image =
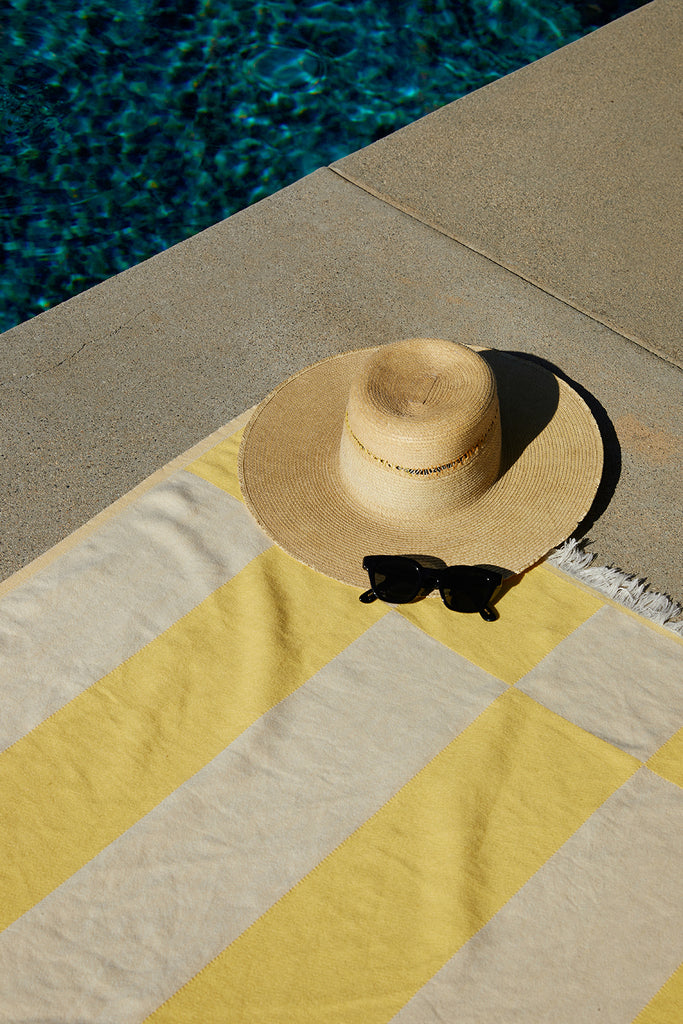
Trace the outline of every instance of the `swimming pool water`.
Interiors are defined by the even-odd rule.
[[[0,114],[4,126],[0,168],[1,249],[5,263],[0,292],[1,331],[160,251],[328,163],[642,5],[644,0],[415,0],[274,0],[264,3],[242,0],[91,0],[0,0],[4,38],[0,83]]]

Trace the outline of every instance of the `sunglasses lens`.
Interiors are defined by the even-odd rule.
[[[372,589],[382,601],[395,604],[405,603],[415,599],[420,589],[420,570],[418,565],[410,559],[399,556],[378,557],[366,559],[366,568],[369,574]]]
[[[440,588],[443,601],[449,609],[459,612],[481,612],[485,607],[501,582],[502,578],[499,574],[474,566],[458,566],[447,569],[441,576]]]

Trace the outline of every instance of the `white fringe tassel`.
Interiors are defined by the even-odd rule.
[[[552,565],[592,587],[624,606],[683,637],[683,620],[678,619],[683,609],[680,604],[665,595],[649,590],[644,580],[615,568],[592,565],[595,555],[585,551],[582,546],[575,538],[571,538],[548,555],[547,559]]]

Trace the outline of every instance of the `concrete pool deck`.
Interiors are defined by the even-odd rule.
[[[609,457],[605,480],[587,536],[597,560],[646,577],[652,587],[683,600],[680,536],[683,447],[680,422],[683,345],[680,340],[680,160],[674,144],[674,100],[680,76],[681,7],[677,0],[659,0],[337,163],[3,334],[0,578],[5,578],[54,545],[163,465],[260,399],[284,377],[329,354],[412,336],[436,336],[532,354],[552,364],[598,402]]]

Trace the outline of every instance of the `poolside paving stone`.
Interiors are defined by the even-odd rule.
[[[683,6],[679,0],[658,0],[463,98],[443,107],[386,138],[333,164],[337,172],[379,197],[444,232],[676,364],[683,366],[681,266],[681,202],[683,171],[680,150],[680,85],[683,62]]]
[[[683,444],[680,425],[681,371],[669,339],[673,306],[665,300],[676,257],[665,252],[654,270],[653,228],[635,260],[645,261],[650,280],[628,301],[637,267],[615,245],[627,228],[582,213],[583,201],[559,210],[553,236],[548,192],[545,210],[521,203],[518,221],[513,193],[497,221],[494,201],[466,223],[505,240],[519,238],[518,261],[481,255],[472,239],[457,240],[447,223],[459,188],[475,213],[476,199],[426,145],[440,137],[452,157],[460,144],[438,127],[477,107],[490,147],[488,174],[506,163],[505,82],[510,86],[509,104],[538,103],[537,92],[547,98],[546,116],[537,122],[536,151],[551,151],[585,88],[594,101],[613,87],[612,55],[629,53],[639,69],[642,63],[638,33],[620,28],[631,16],[590,36],[591,62],[583,60],[582,41],[437,113],[413,126],[330,169],[323,168],[273,196],[5,333],[2,338],[0,500],[0,577],[5,578],[63,538],[174,457],[265,396],[279,381],[311,362],[342,351],[411,336],[437,336],[532,354],[553,364],[593,395],[604,411],[609,457],[606,481],[588,533],[597,560],[646,576],[653,587],[683,599],[683,572],[679,552]],[[651,188],[634,163],[623,159],[619,177],[606,175],[599,148],[592,171],[586,147],[581,170],[588,191],[618,218],[640,210],[633,196],[625,206],[624,191]],[[597,308],[562,293],[565,278],[580,292],[590,273],[586,234],[593,223],[595,252],[615,248],[608,268],[598,259],[591,268],[609,316]],[[638,85],[653,127],[670,116],[666,82],[658,108],[657,68]],[[548,268],[559,268],[552,284],[531,282],[522,255],[532,252],[534,238]],[[349,180],[351,167],[393,177],[383,199]],[[657,2],[637,14],[660,26],[670,4]],[[622,151],[641,145],[638,138],[627,139],[628,120],[621,116]],[[574,92],[561,104],[556,95],[569,75]],[[632,320],[612,329],[604,323],[635,310]],[[517,136],[516,160],[524,165],[522,136]],[[399,187],[414,181],[409,204]],[[656,288],[656,299],[646,303],[642,289]],[[493,142],[496,122],[501,142],[497,154]],[[558,59],[556,79],[549,62]]]

